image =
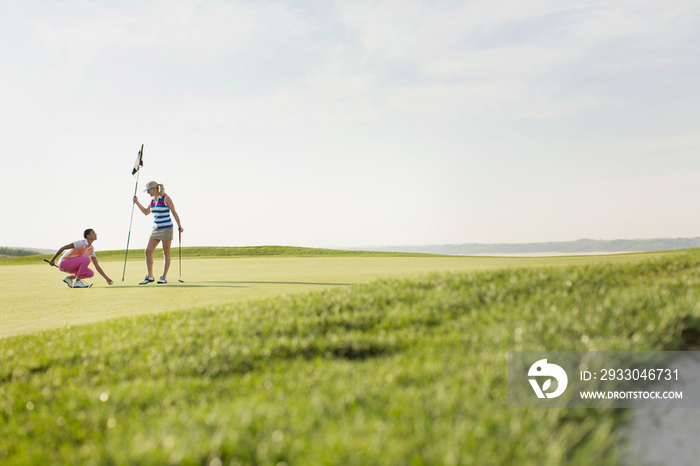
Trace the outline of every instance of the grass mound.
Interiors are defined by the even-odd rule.
[[[40,254],[36,251],[28,250],[25,249],[15,248],[0,247],[0,258],[26,256]]]
[[[507,270],[466,274],[444,274],[409,280],[385,280],[363,285],[253,303],[115,320],[94,325],[0,340],[0,460],[4,463],[100,463],[287,464],[614,464],[620,443],[614,428],[624,420],[624,410],[507,409],[507,350],[679,350],[699,331],[700,254],[689,252],[635,263]]]

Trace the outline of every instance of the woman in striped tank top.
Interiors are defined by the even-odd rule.
[[[148,274],[140,284],[146,284],[154,282],[153,269],[153,253],[158,245],[162,240],[164,260],[163,274],[157,283],[167,283],[167,275],[171,261],[171,256],[170,251],[173,238],[173,222],[171,216],[172,215],[177,223],[179,232],[183,232],[179,216],[175,208],[172,198],[165,193],[164,186],[154,181],[150,181],[146,186],[145,191],[153,197],[148,207],[144,207],[139,201],[136,195],[133,199],[145,216],[153,212],[154,220],[153,231],[150,237],[147,247],[145,251]]]

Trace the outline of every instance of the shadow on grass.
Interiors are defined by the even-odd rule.
[[[302,285],[325,286],[352,286],[352,283],[335,283],[313,282],[293,282],[271,281],[210,281],[204,282],[184,281],[183,283],[175,282],[170,282],[167,284],[131,285],[118,285],[113,288],[163,288],[167,287],[172,288],[247,288],[247,285],[260,284],[283,285]]]
[[[336,283],[314,282],[294,282],[290,281],[286,282],[280,281],[210,281],[204,283],[229,284],[264,284],[287,285],[307,285],[330,286],[351,286],[354,284],[348,283]]]
[[[142,289],[155,288],[247,288],[246,286],[240,285],[226,285],[222,284],[218,285],[208,285],[204,283],[190,282],[183,283],[172,283],[157,285],[120,285],[113,287],[108,288],[117,288],[122,289],[127,288],[131,289],[138,288]]]

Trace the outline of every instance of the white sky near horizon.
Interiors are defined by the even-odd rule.
[[[700,4],[694,0],[575,0],[433,1],[411,0],[210,1],[178,0],[100,1],[3,0],[0,4],[0,130],[2,222],[0,246],[58,249],[92,226],[98,233],[97,250],[122,249],[126,245],[135,179],[129,174],[142,143],[145,157],[138,191],[151,179],[164,183],[183,221],[185,246],[283,245],[321,247],[523,242],[700,236],[700,219],[695,213],[700,175]],[[130,248],[145,248],[152,221],[135,210]]]

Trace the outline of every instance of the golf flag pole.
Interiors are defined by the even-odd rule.
[[[137,195],[139,175],[140,173],[140,169],[143,165],[142,157],[143,153],[143,143],[140,150],[138,153],[132,172],[132,176],[136,173],[136,181],[134,195],[135,196]],[[125,252],[125,256],[123,272],[122,281],[124,281],[130,238],[131,230],[132,226],[134,209],[135,205],[135,201],[132,200],[132,205],[131,216],[126,248]]]

